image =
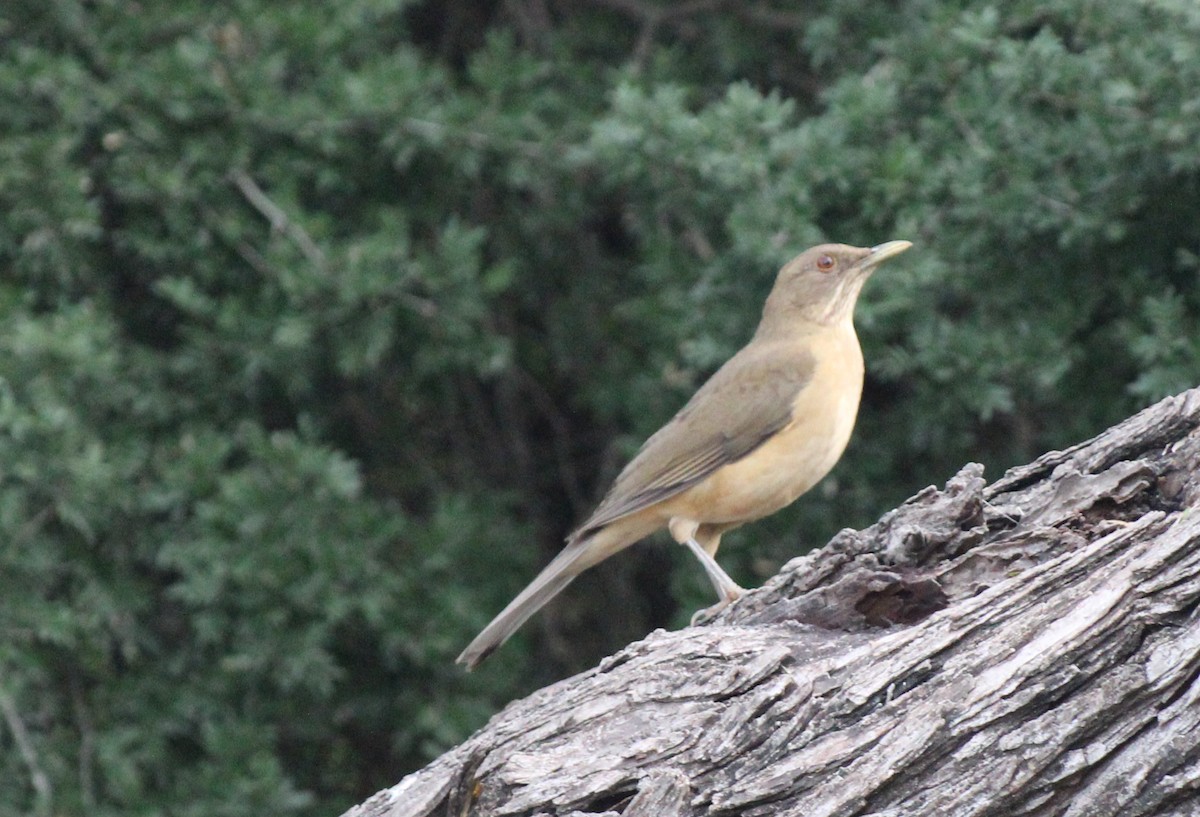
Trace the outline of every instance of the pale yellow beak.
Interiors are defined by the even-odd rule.
[[[864,269],[870,269],[891,258],[904,252],[912,246],[912,242],[905,240],[894,240],[872,247],[869,254],[860,262],[860,267]]]

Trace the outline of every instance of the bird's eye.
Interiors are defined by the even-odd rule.
[[[822,255],[816,260],[816,265],[819,270],[823,272],[830,272],[835,266],[835,261],[831,255]]]

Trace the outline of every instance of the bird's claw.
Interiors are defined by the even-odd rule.
[[[713,605],[699,610],[694,613],[689,622],[691,626],[696,626],[705,624],[712,620],[729,605],[731,600],[724,599]]]
[[[736,584],[732,583],[725,587],[720,599],[716,604],[696,611],[690,619],[690,625],[694,626],[707,623],[713,619],[733,602],[745,594],[745,590]]]

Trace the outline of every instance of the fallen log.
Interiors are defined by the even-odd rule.
[[[989,486],[979,465],[968,464],[940,490],[928,487],[863,531],[843,530],[823,548],[787,563],[778,575],[703,626],[654,633],[584,672],[512,704],[466,742],[352,810],[345,817],[487,816],[678,817],[705,815],[956,815],[1200,815],[1200,512],[1200,389],[1161,402],[1087,442],[1011,470]]]

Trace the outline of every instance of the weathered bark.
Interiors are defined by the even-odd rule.
[[[703,815],[1200,815],[1200,515],[1192,507],[1200,497],[1200,389],[1160,403],[1082,445],[1045,455],[986,486],[979,465],[967,465],[940,491],[929,487],[864,531],[843,531],[824,548],[787,564],[779,575],[704,626],[651,634],[584,673],[510,705],[468,741],[346,815],[622,815],[628,817]]]

